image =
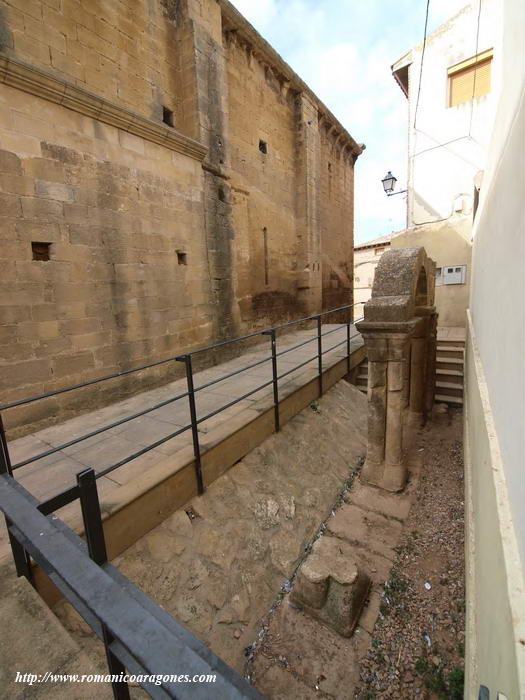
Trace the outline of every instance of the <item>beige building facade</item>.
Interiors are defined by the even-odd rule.
[[[11,401],[172,356],[195,347],[352,301],[353,209],[354,164],[362,149],[314,94],[226,0],[200,0],[115,3],[42,0],[20,3],[0,1],[0,181],[3,287],[0,299],[1,401]],[[115,382],[109,394],[131,391],[172,376],[176,362],[151,370],[137,383]],[[13,426],[42,418],[31,405],[9,412]],[[64,396],[51,407],[56,416],[76,411],[79,407]],[[82,407],[108,399],[92,390],[81,397]]]
[[[363,315],[364,307],[364,303],[370,299],[375,275],[375,271],[383,253],[390,248],[391,235],[386,235],[381,237],[359,244],[354,247],[354,305],[354,317],[357,318]]]
[[[393,75],[406,97],[408,104],[408,156],[407,229],[392,238],[392,247],[422,246],[436,263],[436,302],[440,326],[465,326],[471,263],[472,221],[475,210],[500,88],[500,44],[501,4],[499,0],[484,0],[481,4],[474,0],[391,66]]]

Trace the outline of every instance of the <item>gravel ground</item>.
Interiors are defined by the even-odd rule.
[[[354,696],[360,700],[371,700],[376,698],[419,699],[445,698],[454,700],[463,698],[464,613],[464,494],[462,448],[462,412],[444,406],[436,411],[436,419],[420,432],[418,449],[424,450],[424,466],[416,500],[413,504],[389,579],[385,584],[383,598],[369,652],[361,664],[361,683]]]

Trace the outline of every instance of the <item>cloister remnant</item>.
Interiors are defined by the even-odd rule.
[[[415,426],[423,424],[431,413],[434,400],[437,315],[434,304],[435,264],[427,255],[423,247],[391,249],[384,253],[377,267],[371,298],[364,306],[364,320],[356,324],[365,341],[368,357],[368,441],[366,461],[360,477],[363,481],[390,491],[402,491],[408,476],[404,454]]]
[[[348,637],[352,634],[368,594],[371,583],[369,576],[357,566],[351,545],[335,537],[325,536],[314,541],[311,553],[300,567],[294,587],[290,595],[291,602],[301,607],[303,611],[327,625],[344,637]]]

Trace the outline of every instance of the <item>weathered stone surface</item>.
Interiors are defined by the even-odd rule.
[[[258,646],[253,663],[249,665],[250,676],[259,690],[273,695],[272,682],[278,697],[309,697],[312,690],[319,697],[352,697],[359,680],[359,661],[367,653],[384,592],[384,583],[388,580],[392,564],[392,552],[402,535],[400,520],[406,517],[417,486],[422,452],[414,452],[409,455],[411,479],[404,494],[394,494],[354,481],[351,488],[343,495],[343,502],[327,519],[325,533],[321,539],[340,543],[342,551],[348,551],[351,568],[368,572],[372,585],[352,637],[343,637],[319,618],[294,603],[294,583],[301,585],[299,574],[291,584],[292,588],[266,623],[268,627]],[[320,586],[324,572],[318,577],[314,571],[308,583],[317,597],[312,601],[317,607],[326,595],[326,586]]]
[[[353,487],[350,497],[351,502],[364,510],[370,510],[381,514],[390,518],[394,518],[403,521],[407,518],[410,507],[410,500],[407,495],[397,494],[391,494],[358,481]]]
[[[290,672],[281,666],[271,665],[264,674],[258,678],[258,688],[261,693],[275,700],[318,700],[319,696],[316,691],[292,677]]]
[[[362,509],[354,505],[344,504],[337,511],[334,517],[330,518],[327,523],[327,531],[335,536],[346,540],[358,546],[378,553],[390,559],[394,557],[394,547],[399,538],[401,530],[401,524],[397,521],[386,517],[381,514]]]
[[[271,561],[275,568],[285,576],[289,575],[289,572],[293,570],[297,564],[302,553],[301,542],[297,540],[296,534],[292,531],[280,530],[275,534],[270,542]]]
[[[308,557],[300,567],[290,598],[291,602],[302,607],[304,611],[328,625],[343,636],[347,637],[352,634],[371,584],[369,576],[359,568],[354,558],[351,545],[336,538],[324,536],[316,540]]]

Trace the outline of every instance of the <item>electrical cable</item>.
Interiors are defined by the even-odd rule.
[[[477,22],[476,37],[475,52],[474,56],[475,56],[474,72],[470,116],[469,131],[468,135],[471,136],[472,125],[473,121],[474,105],[474,101],[476,85],[476,81],[478,66],[479,35],[480,29],[480,20],[481,14],[482,0],[479,0]]]
[[[424,30],[423,44],[421,58],[419,79],[417,96],[415,109],[414,120],[414,130],[416,129],[417,117],[421,88],[423,67],[426,46],[429,11],[430,0],[427,0],[425,21]]]
[[[435,146],[423,150],[411,156],[409,159],[413,161],[418,156],[428,151],[434,150],[440,147],[445,147],[450,144],[463,139],[468,139],[473,140],[472,134],[472,130],[474,107],[474,102],[478,64],[477,58],[479,49],[479,40],[482,0],[479,0],[478,8],[476,32],[474,73],[469,126],[468,135],[454,139],[444,144],[439,143]],[[417,131],[416,125],[422,79],[423,63],[426,45],[428,17],[429,13],[429,4],[430,0],[427,0],[426,14],[423,45],[422,49],[418,90],[414,118],[414,131]],[[421,225],[446,221],[452,216],[454,209],[449,217],[422,222],[414,222],[415,225]],[[464,160],[460,155],[454,154]]]

